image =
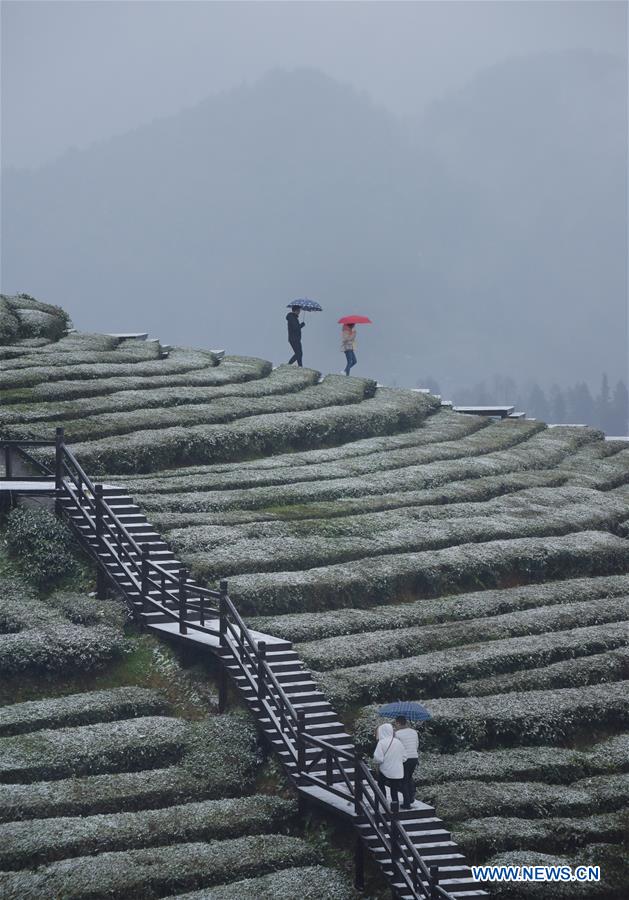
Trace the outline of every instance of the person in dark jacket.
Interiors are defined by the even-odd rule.
[[[306,322],[300,322],[299,319],[300,306],[293,306],[290,311],[286,316],[288,327],[288,340],[293,352],[293,356],[289,359],[288,364],[292,364],[296,362],[300,368],[303,364],[302,360],[303,354],[301,336],[301,332]]]

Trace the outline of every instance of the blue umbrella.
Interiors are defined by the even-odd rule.
[[[385,705],[378,710],[379,715],[385,717],[391,717],[404,716],[410,721],[423,721],[431,719],[431,714],[423,705],[418,702],[410,701],[398,701]]]
[[[322,311],[321,305],[317,302],[313,300],[306,298],[301,298],[293,301],[287,304],[287,307],[290,308],[294,306],[298,306],[305,311]]]

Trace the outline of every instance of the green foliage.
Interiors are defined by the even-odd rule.
[[[49,511],[42,509],[32,509],[18,507],[8,514],[6,526],[6,539],[9,555],[17,560],[24,575],[40,589],[46,589],[62,582],[64,578],[78,571],[75,542],[69,530]]]

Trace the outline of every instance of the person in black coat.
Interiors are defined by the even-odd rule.
[[[296,362],[300,368],[303,364],[302,360],[303,354],[301,338],[301,332],[306,322],[300,322],[298,317],[300,310],[300,306],[293,306],[290,311],[286,316],[288,328],[288,341],[294,353],[288,361],[289,365]]]

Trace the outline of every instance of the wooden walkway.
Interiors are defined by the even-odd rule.
[[[81,544],[97,564],[99,596],[112,589],[123,596],[139,623],[164,639],[197,644],[213,653],[219,661],[219,708],[225,709],[227,677],[254,716],[270,747],[276,752],[302,803],[311,802],[345,818],[356,830],[356,886],[363,887],[363,850],[369,850],[392,889],[394,896],[408,900],[450,900],[488,896],[474,880],[461,852],[432,806],[417,801],[410,810],[402,810],[381,793],[370,770],[362,760],[338,716],[288,641],[248,629],[229,599],[225,581],[216,592],[194,583],[170,548],[123,487],[95,485],[82,470],[70,451],[57,439],[59,458],[52,492],[56,492],[56,511],[70,523]],[[0,491],[8,489],[0,479]]]

